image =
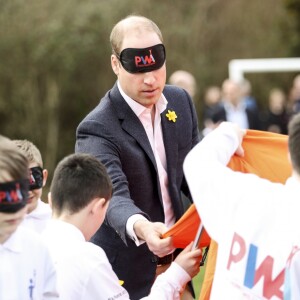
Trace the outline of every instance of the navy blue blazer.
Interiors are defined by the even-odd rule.
[[[164,222],[164,214],[159,180],[155,158],[146,133],[142,124],[123,98],[116,84],[102,99],[98,106],[87,115],[77,128],[75,151],[94,155],[105,165],[111,178],[113,186],[113,195],[109,205],[104,223],[93,237],[91,241],[104,249],[113,268],[119,278],[124,281],[124,286],[129,292],[131,299],[139,299],[149,294],[155,276],[156,264],[156,257],[149,250],[146,244],[137,247],[134,243],[126,234],[126,223],[129,217],[135,214],[141,214],[153,222]],[[166,85],[163,92],[168,102],[166,110],[161,114],[162,131],[166,154],[170,196],[177,221],[184,212],[181,196],[181,190],[184,194],[190,195],[183,174],[183,161],[186,155],[199,140],[198,124],[193,102],[185,90],[176,87]],[[175,111],[177,118],[176,122],[169,121],[166,116],[167,110]]]

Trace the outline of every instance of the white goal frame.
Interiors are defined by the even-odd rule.
[[[277,72],[300,71],[300,58],[262,58],[260,59],[234,59],[229,62],[229,78],[235,81],[239,82],[244,79],[244,73],[254,73],[273,72]]]

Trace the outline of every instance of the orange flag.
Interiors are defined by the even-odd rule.
[[[262,131],[248,130],[243,140],[243,147],[245,151],[244,157],[234,155],[227,166],[234,170],[247,173],[252,173],[271,181],[284,183],[291,174],[292,170],[288,158],[288,136],[279,134]],[[168,237],[172,235],[175,247],[182,248],[186,247],[194,239],[201,220],[193,204],[182,217],[170,230],[165,233],[163,237]],[[205,230],[200,241],[200,247],[205,247],[210,245],[204,280],[203,282],[199,300],[208,300],[210,295],[214,272],[217,252],[217,244],[212,240],[210,244],[210,239]]]

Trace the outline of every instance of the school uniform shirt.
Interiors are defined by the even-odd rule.
[[[42,240],[40,236],[30,230],[19,226],[15,232],[2,244],[0,244],[0,300],[26,300],[59,299],[56,283],[56,273],[55,268],[47,247]]]
[[[58,287],[62,299],[67,300],[95,299],[102,300],[119,299],[117,300],[129,299],[128,293],[121,285],[109,262],[105,253],[100,247],[90,242],[86,242],[82,233],[78,228],[69,223],[58,220],[51,220],[42,235],[49,247],[51,253],[55,262],[58,274]],[[180,299],[180,294],[183,285],[191,279],[189,275],[177,264],[173,262],[168,271],[158,277],[152,288],[150,296],[143,298],[149,300],[173,300]]]
[[[271,132],[252,130],[247,130],[242,142],[242,145],[245,152],[245,156],[232,156],[227,166],[233,170],[245,173],[251,173],[267,179],[273,182],[285,183],[292,173],[292,168],[288,159],[288,136]],[[194,204],[192,204],[189,209],[179,221],[167,232],[162,237],[172,236],[174,247],[185,248],[194,238],[201,221]],[[210,299],[210,293],[215,270],[215,265],[217,254],[217,244],[213,239],[211,242],[209,237],[204,230],[200,240],[200,247],[205,247],[209,245],[209,250],[205,270],[205,274],[201,288],[201,292],[199,296],[199,300],[206,300]]]
[[[218,243],[218,252],[213,284],[210,299],[238,299],[283,299],[284,268],[294,245],[299,245],[300,229],[300,221],[297,215],[300,208],[299,196],[300,192],[300,186],[299,179],[292,177],[288,179],[285,185],[280,183],[273,183],[256,175],[236,172],[226,166],[237,148],[238,144],[238,138],[232,127],[224,123],[204,138],[188,155],[184,163],[184,170],[195,205],[208,234]],[[256,155],[254,150],[251,155]]]
[[[35,209],[31,212],[30,213],[25,215],[24,219],[21,225],[33,230],[34,231],[38,233],[42,233],[46,227],[47,222],[51,219],[52,210],[51,209],[48,203],[44,203],[40,198],[38,202],[36,209]]]

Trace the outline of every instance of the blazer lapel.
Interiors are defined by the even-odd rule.
[[[146,133],[142,124],[138,118],[123,98],[120,93],[116,84],[111,91],[112,103],[117,113],[118,117],[122,123],[122,128],[135,139],[140,146],[145,152],[147,154],[154,166],[157,172],[157,168],[155,158],[149,141]]]
[[[153,164],[157,172],[157,168],[155,158],[148,138],[143,126],[137,116],[133,113],[131,109],[130,108],[131,114],[127,115],[122,124],[122,128],[136,140],[137,142],[146,153],[149,157]]]
[[[175,182],[176,176],[176,168],[178,157],[178,145],[177,140],[178,142],[177,133],[177,123],[172,121],[169,121],[166,115],[169,109],[170,111],[174,110],[170,107],[168,105],[166,109],[161,115],[162,132],[163,134],[164,144],[166,153],[167,167],[167,171],[169,179],[169,182]]]

